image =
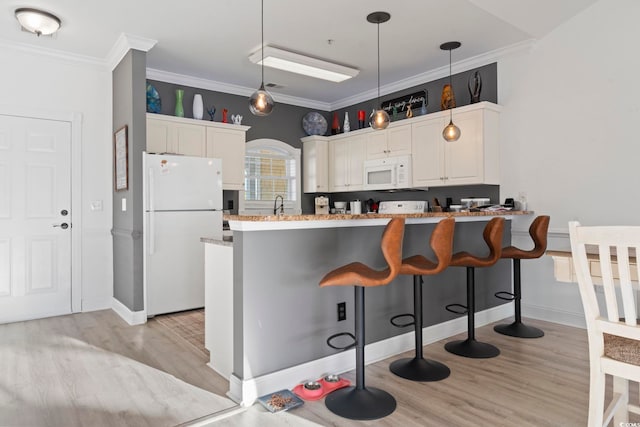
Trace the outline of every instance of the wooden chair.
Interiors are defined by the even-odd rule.
[[[514,246],[508,246],[503,248],[501,258],[505,260],[509,258],[513,260],[513,293],[505,291],[498,292],[494,295],[500,299],[514,301],[515,320],[509,324],[500,324],[493,327],[495,331],[504,335],[522,338],[539,338],[545,335],[541,329],[523,324],[521,318],[521,276],[520,261],[523,259],[532,259],[539,258],[545,253],[547,245],[547,238],[550,216],[542,215],[535,218],[532,222],[529,229],[529,233],[534,244],[533,250],[524,250]]]
[[[446,306],[446,310],[459,314],[467,314],[468,339],[452,341],[445,344],[445,349],[451,353],[461,356],[472,358],[489,358],[498,356],[501,352],[498,348],[488,343],[480,342],[475,339],[475,268],[491,267],[500,259],[505,219],[500,217],[495,217],[488,222],[483,231],[483,238],[489,250],[489,254],[483,257],[474,255],[464,251],[453,254],[450,266],[466,267],[467,277],[467,305],[451,304]],[[465,311],[460,312],[455,309],[460,308]]]
[[[389,268],[382,270],[375,270],[359,262],[354,262],[338,268],[326,274],[320,282],[320,287],[349,285],[355,288],[355,336],[349,333],[339,333],[328,338],[327,343],[331,348],[344,349],[355,347],[356,353],[356,385],[336,390],[325,397],[325,405],[332,412],[345,418],[359,420],[372,420],[384,417],[392,413],[396,407],[396,402],[393,396],[381,389],[365,386],[364,368],[365,326],[364,291],[365,287],[388,285],[399,273],[402,261],[402,248],[405,222],[404,218],[392,218],[386,227],[381,238],[381,250]],[[340,348],[331,344],[331,340],[341,335],[347,335],[354,339],[354,344]]]
[[[640,271],[637,266],[633,266],[640,249],[640,226],[599,226],[585,227],[572,220],[569,224],[572,256],[584,309],[588,335],[590,366],[590,381],[588,427],[608,426],[612,418],[616,427],[628,422],[628,412],[640,414],[639,402],[629,404],[629,380],[636,382],[640,381],[640,330],[634,297],[634,286],[637,290]],[[605,411],[605,378],[607,374],[613,376],[613,398]],[[593,285],[601,285],[604,289],[604,303],[600,305]],[[601,278],[592,275],[595,260],[599,260]],[[587,246],[593,251],[591,244],[595,249],[594,253],[588,253]]]
[[[401,314],[391,318],[391,323],[398,327],[414,326],[415,342],[415,357],[396,360],[390,366],[390,371],[401,377],[415,381],[437,381],[447,378],[450,374],[450,369],[445,365],[434,360],[424,359],[423,352],[422,330],[423,326],[422,285],[422,275],[435,275],[445,270],[449,265],[452,253],[455,222],[454,218],[447,218],[440,221],[433,230],[430,237],[430,246],[434,254],[436,261],[432,261],[421,255],[416,255],[403,259],[399,274],[413,275],[414,291],[414,309],[413,314]],[[414,321],[407,323],[398,323],[397,319],[402,317],[411,317]]]

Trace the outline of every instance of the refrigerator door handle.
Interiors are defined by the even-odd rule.
[[[155,221],[154,198],[155,194],[154,193],[155,190],[153,168],[149,168],[148,172],[149,176],[148,178],[149,180],[149,229],[149,255],[153,255],[155,251]]]

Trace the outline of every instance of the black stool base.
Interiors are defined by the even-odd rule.
[[[525,325],[521,322],[515,322],[508,324],[502,324],[494,326],[494,331],[504,335],[515,337],[524,338],[539,338],[544,336],[544,332],[540,329],[530,326]]]
[[[325,406],[332,412],[342,417],[355,420],[372,420],[382,418],[391,414],[396,408],[396,401],[392,395],[382,390],[371,387],[366,387],[358,390],[355,386],[351,386],[334,391],[327,395],[325,399]]]
[[[445,365],[439,362],[422,358],[404,358],[392,362],[390,366],[390,371],[396,375],[403,378],[415,381],[439,381],[447,378],[450,374],[450,369]]]
[[[453,341],[445,344],[445,349],[451,353],[464,357],[475,358],[490,358],[498,356],[500,354],[500,350],[496,347],[490,344],[481,342],[474,340],[467,339],[463,340]]]

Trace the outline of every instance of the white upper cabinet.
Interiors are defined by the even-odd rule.
[[[411,139],[412,129],[410,124],[401,124],[397,123],[384,130],[377,131],[373,130],[367,133],[366,154],[366,160],[379,159],[389,157],[410,155],[412,150]]]
[[[446,142],[442,136],[442,131],[449,122],[449,112],[445,111],[424,117],[412,123],[412,157],[413,187],[483,184],[499,184],[499,107],[494,104],[483,102],[453,109],[453,122],[461,129],[461,138],[456,142]]]
[[[310,136],[301,139],[303,146],[302,152],[303,160],[303,191],[307,193],[329,192],[329,188],[328,167],[329,169],[328,147],[329,143],[326,137],[320,136]]]
[[[228,190],[242,190],[244,186],[244,157],[247,126],[235,125],[154,114],[147,114],[147,152],[154,153],[170,153],[198,157],[210,157],[222,159],[223,189]]]
[[[350,136],[342,135],[338,138],[331,139],[329,143],[329,192],[361,191],[363,187],[363,178],[364,172],[363,167],[365,156],[366,136],[362,134]]]

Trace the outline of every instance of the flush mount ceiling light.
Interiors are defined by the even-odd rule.
[[[450,113],[450,122],[444,129],[442,134],[445,140],[449,142],[453,142],[458,140],[461,136],[461,132],[459,128],[452,122],[452,106],[449,107]],[[451,51],[460,47],[462,43],[455,41],[450,41],[452,42],[447,42],[440,45],[440,50],[449,50],[449,86],[452,92],[453,90],[452,82],[451,61]]]
[[[249,57],[250,61],[257,64],[286,71],[335,82],[341,82],[356,76],[359,72],[359,69],[352,68],[296,53],[284,50],[271,46],[267,46],[263,48],[264,52],[264,59],[261,55],[261,52],[256,52]]]
[[[384,109],[379,108],[380,104],[380,31],[379,27],[380,23],[387,22],[390,18],[390,13],[380,11],[369,14],[367,17],[368,22],[377,24],[377,65],[378,87],[377,105],[378,109],[370,116],[370,124],[373,129],[382,130],[388,127],[390,120],[388,113]]]
[[[270,114],[274,107],[274,101],[270,93],[264,89],[264,64],[261,67],[261,85],[259,89],[251,95],[249,102],[249,108],[252,114],[259,116],[266,116]],[[264,58],[264,0],[261,0],[261,54]]]
[[[54,34],[61,27],[61,22],[59,18],[54,15],[47,12],[31,8],[17,8],[14,13],[16,18],[19,22],[23,30],[36,34],[38,36],[44,35],[46,36]]]

